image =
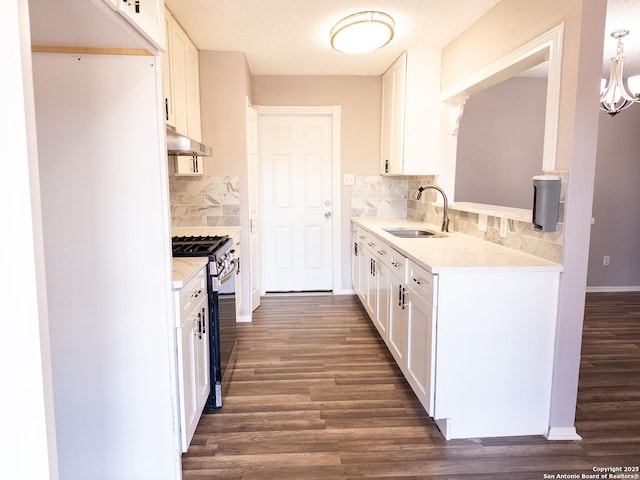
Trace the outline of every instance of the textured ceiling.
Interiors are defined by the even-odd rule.
[[[245,53],[252,73],[257,75],[380,75],[404,50],[415,48],[441,49],[495,5],[499,0],[228,0],[166,0],[166,4],[200,50],[240,51]],[[396,35],[391,43],[378,51],[357,55],[345,55],[332,50],[329,44],[329,32],[334,23],[344,16],[363,10],[381,10],[391,15],[396,23]],[[632,31],[625,41],[625,76],[640,74],[640,0],[609,0],[604,50],[603,69],[608,72],[610,57],[615,54],[616,42],[608,36],[611,31],[624,28]]]
[[[608,77],[610,58],[614,56],[616,52],[617,41],[610,37],[610,33],[616,30],[625,29],[630,30],[630,34],[623,40],[624,48],[624,76],[640,75],[640,0],[609,0],[607,4],[607,17],[605,29],[604,52],[604,68]]]
[[[199,50],[245,51],[251,72],[257,75],[380,75],[405,50],[412,48],[441,49],[499,1],[497,0],[247,0],[167,0],[166,4]],[[332,50],[329,43],[329,31],[336,22],[345,16],[362,10],[380,10],[392,16],[397,24],[393,42],[378,51],[357,55],[347,55]]]

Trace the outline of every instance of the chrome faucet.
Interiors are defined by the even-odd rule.
[[[439,187],[435,185],[427,185],[425,186],[420,186],[413,196],[414,200],[418,200],[422,197],[422,192],[427,189],[434,189],[440,192],[442,195],[444,202],[443,221],[441,231],[444,232],[448,232],[449,219],[448,214],[448,200],[446,195],[444,191]]]

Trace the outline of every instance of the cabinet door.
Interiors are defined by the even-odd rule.
[[[403,170],[404,144],[405,102],[406,66],[406,54],[403,54],[385,73],[383,77],[382,108],[381,157],[381,172],[387,174],[401,174]]]
[[[199,66],[198,51],[190,40],[186,45],[185,57],[186,79],[186,85],[185,99],[187,107],[187,132],[188,136],[198,141],[201,141],[201,127],[200,104],[199,77]]]
[[[175,175],[203,175],[203,161],[202,157],[180,156],[175,156]]]
[[[195,312],[197,325],[195,327],[194,337],[195,341],[194,357],[195,381],[196,407],[196,418],[195,423],[197,424],[210,392],[211,384],[210,386],[209,351],[209,326],[208,305],[207,296],[205,296]]]
[[[404,279],[393,273],[389,275],[389,309],[388,332],[388,340],[387,345],[392,355],[403,372],[405,371],[405,362],[407,343],[407,338],[406,324],[404,316],[405,307],[404,304]]]
[[[163,19],[164,15],[164,3],[159,0],[122,0],[120,3],[120,13],[146,38],[157,47],[161,49],[165,49],[165,27]]]
[[[171,48],[170,54],[171,56],[171,75],[172,77],[174,113],[176,131],[184,135],[188,135],[187,90],[187,46],[189,40],[184,31],[175,23],[173,23],[172,32],[172,37],[170,42]]]
[[[165,14],[164,19],[166,38],[166,50],[161,54],[162,68],[163,92],[164,99],[163,110],[166,124],[176,129],[175,121],[173,85],[172,83],[171,64],[171,51],[173,18],[168,9],[165,8]]]
[[[360,289],[359,285],[360,277],[360,261],[359,257],[362,253],[362,246],[358,243],[357,239],[357,235],[355,232],[352,236],[352,267],[351,272],[352,286],[355,292],[358,293]]]
[[[434,317],[435,309],[429,304],[421,299],[417,291],[409,289],[407,293],[406,319],[407,333],[406,377],[428,414],[433,416],[434,378],[435,358],[434,337],[435,324]]]
[[[191,315],[181,326],[177,328],[178,364],[179,390],[180,398],[181,442],[183,452],[186,452],[193,436],[199,417],[197,405],[197,395],[196,391],[197,373],[195,360],[196,344],[196,338],[194,334],[194,319]]]
[[[385,342],[387,342],[388,334],[389,306],[390,274],[388,266],[378,260],[376,263],[376,274],[375,278],[376,284],[376,292],[375,301],[376,299],[374,322],[379,333]]]
[[[372,319],[374,319],[376,315],[377,295],[377,260],[369,250],[365,248],[368,270],[368,277],[366,287],[365,296],[366,302],[365,307]]]
[[[381,164],[380,169],[381,173],[390,173],[391,161],[391,149],[393,121],[392,113],[393,109],[393,86],[394,80],[393,73],[386,73],[382,79],[382,100],[381,113],[382,117],[381,132]]]

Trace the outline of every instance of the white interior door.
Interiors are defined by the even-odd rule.
[[[260,134],[263,165],[263,193],[265,291],[270,292],[295,291],[327,291],[332,290],[332,150],[332,115],[273,114],[261,116]]]

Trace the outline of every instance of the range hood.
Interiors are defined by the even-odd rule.
[[[212,157],[212,148],[195,140],[180,134],[169,128],[166,129],[167,150],[169,155],[184,156],[205,156]]]

